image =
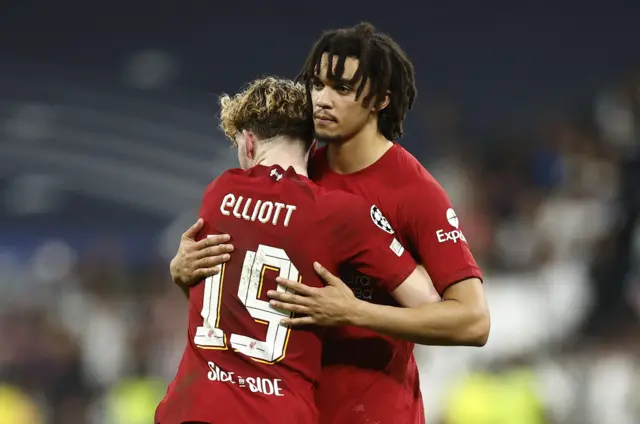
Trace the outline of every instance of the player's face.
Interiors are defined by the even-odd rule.
[[[326,74],[329,67],[329,56],[326,52],[322,57],[320,71],[312,80],[310,86],[314,117],[314,125],[316,136],[321,141],[341,141],[351,138],[363,128],[371,116],[371,110],[362,106],[362,99],[366,96],[368,89],[368,82],[361,96],[356,100],[356,91],[359,82],[351,83],[349,82],[357,71],[359,64],[359,60],[351,57],[346,58],[342,78],[338,81],[330,80]],[[339,58],[333,57],[332,70],[336,65]]]

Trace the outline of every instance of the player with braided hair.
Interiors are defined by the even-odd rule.
[[[308,315],[286,321],[289,325],[306,324],[333,325],[338,318],[352,324],[332,330],[323,350],[323,375],[315,398],[324,424],[397,423],[421,423],[425,420],[416,363],[413,354],[413,343],[427,344],[483,346],[486,342],[490,328],[489,314],[481,281],[482,275],[474,260],[447,195],[438,183],[413,156],[396,142],[403,134],[403,122],[417,95],[413,65],[407,55],[393,39],[366,22],[352,27],[325,32],[313,47],[298,77],[307,87],[313,111],[316,138],[327,143],[310,160],[310,176],[321,186],[359,194],[376,205],[372,218],[380,211],[387,219],[377,221],[378,227],[397,234],[399,240],[426,269],[443,301],[418,308],[402,308],[384,292],[376,290],[376,280],[353,269],[342,269],[339,275],[361,301],[355,305],[333,297],[329,289],[322,295],[314,293],[312,306],[306,298],[306,309],[298,311]],[[300,306],[281,293],[273,296],[279,307]],[[284,285],[298,291],[305,289],[291,281]]]

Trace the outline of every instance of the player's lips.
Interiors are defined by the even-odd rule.
[[[319,122],[324,123],[337,122],[337,121],[334,117],[329,114],[323,113],[318,113],[314,115],[314,119]]]

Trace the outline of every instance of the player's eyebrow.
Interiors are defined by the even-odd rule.
[[[357,84],[358,81],[356,81],[342,77],[337,77],[333,76],[335,77],[329,79],[334,86],[339,86],[337,85],[345,86],[350,88],[354,88]]]
[[[343,78],[340,78],[333,81],[337,84],[346,86],[352,88],[355,86],[355,81]]]
[[[334,75],[330,77],[326,76],[324,79],[320,74],[316,74],[310,77],[310,81],[312,84],[319,83],[323,84],[327,84],[327,83],[333,87],[343,86],[349,89],[354,90],[358,87],[362,79],[361,77],[356,80],[344,78],[343,76],[339,77]]]

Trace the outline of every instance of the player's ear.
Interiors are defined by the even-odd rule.
[[[257,143],[257,138],[253,132],[246,130],[242,130],[245,141],[245,145],[246,155],[252,161],[255,157],[255,151]]]
[[[386,108],[389,104],[390,102],[390,98],[391,92],[389,91],[387,91],[383,100],[379,105],[375,106],[374,107],[374,112],[379,112]]]

